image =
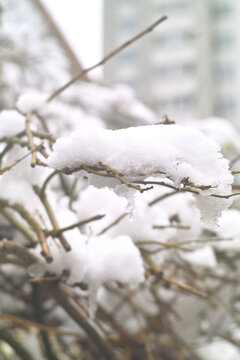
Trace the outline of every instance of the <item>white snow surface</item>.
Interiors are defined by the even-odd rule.
[[[111,281],[115,281],[126,284],[130,286],[136,286],[144,281],[144,269],[142,259],[139,251],[130,237],[126,235],[122,235],[112,238],[104,235],[97,237],[93,236],[89,238],[81,234],[78,229],[73,229],[65,233],[66,238],[70,245],[72,250],[67,253],[60,244],[51,238],[48,242],[50,250],[54,259],[52,263],[47,264],[40,254],[40,246],[32,252],[39,254],[39,260],[45,270],[57,274],[61,274],[64,269],[70,270],[70,275],[67,281],[71,284],[83,282],[87,283],[89,287],[90,313],[93,314],[96,308],[95,302],[98,290],[102,284]],[[65,224],[74,218],[74,214],[66,211],[60,215],[60,219],[65,218]]]
[[[21,112],[26,113],[29,111],[34,111],[32,110],[38,111],[42,109],[45,104],[46,106],[47,95],[36,91],[37,90],[31,90],[21,95],[18,100],[16,106],[17,104],[17,107]]]
[[[0,112],[0,138],[1,138],[9,136],[13,136],[23,131],[25,127],[25,118],[15,110],[5,110]]]
[[[228,166],[228,161],[224,159],[220,151],[220,146],[213,140],[203,134],[199,130],[189,127],[184,127],[177,125],[148,125],[117,130],[97,129],[82,129],[74,132],[69,136],[58,139],[54,146],[53,151],[47,161],[49,166],[59,170],[66,168],[75,169],[85,165],[101,168],[100,162],[109,166],[125,177],[128,182],[143,180],[150,176],[167,177],[172,180],[177,187],[182,187],[181,183],[184,178],[188,178],[191,182],[197,185],[212,186],[204,191],[198,189],[200,195],[196,195],[196,202],[201,212],[202,220],[211,225],[215,225],[222,211],[230,206],[232,199],[225,199],[208,196],[214,194],[226,195],[231,193],[231,186],[233,179]],[[86,173],[82,170],[78,172],[79,177],[87,177],[92,185],[99,187],[111,187],[121,196],[119,189],[120,181],[112,177],[108,178]],[[121,185],[121,190],[125,191],[124,196],[128,195],[127,187]]]

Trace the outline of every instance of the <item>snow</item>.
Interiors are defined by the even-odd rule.
[[[217,265],[217,260],[214,251],[211,246],[205,246],[201,248],[196,250],[189,253],[181,253],[181,257],[193,266],[196,266],[208,268],[215,268]]]
[[[211,360],[215,359],[222,360],[235,360],[239,359],[240,355],[240,352],[236,346],[225,340],[223,339],[217,338],[212,342],[204,344],[201,348],[199,348],[197,352],[201,359],[204,360]]]
[[[110,86],[105,86],[98,84],[83,82],[68,89],[65,95],[68,100],[74,99],[79,103],[91,114],[96,115],[104,119],[107,125],[116,128],[121,128],[129,126],[135,126],[158,122],[157,115],[137,99],[134,90],[129,86],[121,84]]]
[[[21,95],[18,100],[16,106],[17,104],[17,108],[23,113],[27,113],[29,111],[38,111],[42,109],[42,108],[46,103],[47,95],[45,94],[40,93],[35,90],[36,91],[32,90]]]
[[[0,112],[0,138],[11,136],[13,136],[21,132],[25,129],[25,118],[15,110],[5,110]]]
[[[238,154],[240,150],[240,139],[239,135],[234,126],[229,120],[221,118],[215,117],[207,117],[209,118],[199,119],[187,120],[182,123],[185,125],[190,126],[194,126],[200,130],[206,135],[210,137],[220,144],[223,154],[229,156],[233,154]]]
[[[96,309],[96,303],[97,293],[101,285],[110,281],[115,281],[132,286],[137,286],[144,281],[144,271],[142,259],[139,250],[134,244],[130,237],[126,235],[122,235],[112,238],[103,235],[98,237],[93,236],[89,238],[85,235],[81,234],[78,229],[73,229],[65,233],[66,238],[70,245],[72,250],[66,253],[64,249],[53,239],[48,240],[49,247],[54,259],[51,264],[46,264],[39,252],[41,252],[39,247],[33,252],[39,254],[39,261],[44,267],[46,271],[57,274],[62,274],[63,270],[70,270],[70,275],[67,281],[71,284],[85,282],[89,287],[89,291],[90,313],[93,315]],[[65,211],[60,217],[61,220],[65,215],[65,222],[70,220],[69,212]]]
[[[203,134],[199,130],[189,127],[182,127],[178,125],[148,125],[118,130],[96,129],[84,129],[74,132],[69,136],[58,139],[54,146],[53,151],[47,161],[49,166],[59,170],[68,169],[77,169],[83,165],[95,167],[101,170],[103,164],[109,166],[123,176],[129,182],[145,180],[148,176],[161,177],[166,177],[172,180],[177,187],[182,187],[183,180],[187,179],[195,185],[209,187],[204,190],[197,189],[200,195],[196,195],[196,202],[201,212],[202,220],[211,225],[215,224],[222,211],[230,206],[232,199],[226,199],[210,197],[211,194],[227,195],[231,193],[231,186],[233,178],[228,168],[228,162],[220,152],[220,146],[214,141]],[[80,170],[77,175],[81,178],[87,177],[90,183],[98,187],[111,187],[119,194],[120,181],[112,177],[103,177]],[[126,195],[128,187],[121,185]]]

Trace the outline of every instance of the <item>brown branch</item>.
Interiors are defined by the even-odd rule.
[[[122,183],[126,185],[126,186],[134,189],[140,191],[138,192],[143,193],[145,191],[149,190],[153,188],[153,186],[142,189],[139,185],[135,185],[131,183],[130,183],[123,178],[117,171],[109,167],[109,166],[102,163],[100,163],[100,167],[101,165],[106,171],[106,172],[111,174]]]
[[[197,195],[201,195],[198,191],[186,188],[179,188],[173,185],[160,181],[140,181],[136,182],[133,183],[136,183],[146,185],[158,185],[166,187],[173,189],[178,192],[189,192]],[[213,194],[208,195],[211,197],[213,197],[227,199],[231,197],[240,195],[240,192],[236,192],[237,193],[226,194],[228,195]]]
[[[33,140],[33,137],[31,129],[31,124],[32,112],[33,111],[29,110],[26,115],[26,122],[25,129],[28,140],[30,150],[32,151],[36,148],[35,147]],[[34,167],[35,167],[36,163],[36,151],[32,152],[32,157],[31,166]]]
[[[28,250],[23,246],[15,243],[6,239],[3,239],[0,243],[0,255],[2,256],[13,255],[15,256],[23,262],[26,267],[27,267],[37,262],[37,258]]]
[[[43,148],[43,144],[41,144],[37,146],[32,150],[22,157],[14,161],[13,164],[7,166],[1,169],[0,170],[0,175],[4,174],[5,172],[9,171],[18,164],[26,158],[31,154],[32,154],[37,151]]]
[[[58,138],[54,135],[50,133],[46,132],[34,131],[33,129],[32,134],[35,136],[41,139],[45,139],[50,141],[51,142],[55,143],[57,139]]]
[[[35,192],[39,197],[41,201],[44,206],[47,213],[54,229],[57,232],[59,232],[60,228],[57,220],[53,210],[49,202],[45,193],[46,192],[42,193],[40,188],[36,185],[32,187],[33,188]],[[66,251],[70,251],[72,249],[71,248],[65,237],[63,236],[61,232],[60,232],[58,236],[57,236],[63,247]]]
[[[42,197],[44,193],[49,182],[53,177],[59,173],[59,171],[58,170],[54,170],[45,180],[40,191]]]
[[[190,229],[190,226],[178,224],[174,225],[176,224],[170,224],[168,225],[153,225],[152,228],[155,229],[164,229],[171,228],[175,229],[188,230]]]
[[[31,327],[47,332],[51,334],[58,335],[71,336],[78,337],[80,336],[79,333],[71,331],[63,330],[46,325],[41,324],[22,318],[9,314],[4,313],[0,313],[0,318],[5,319],[14,323],[16,323],[27,327]]]
[[[0,329],[0,340],[1,340],[7,343],[15,352],[21,359],[26,360],[33,360],[33,358],[29,352],[18,342],[12,334],[12,333],[5,329]]]
[[[46,231],[46,234],[49,236],[54,236],[58,237],[61,233],[71,230],[77,227],[80,227],[90,222],[95,221],[102,219],[106,215],[98,215],[91,217],[77,222],[73,224],[63,228],[59,228],[57,231],[56,229],[52,230]]]
[[[53,289],[53,295],[58,303],[75,322],[85,331],[89,338],[95,345],[99,349],[102,354],[104,359],[109,360],[114,360],[115,358],[114,354],[112,349],[106,340],[106,339],[102,338],[99,334],[89,322],[87,318],[82,315],[72,303],[71,301],[62,290],[60,286],[56,283]]]
[[[205,298],[209,297],[208,296],[207,294],[200,290],[192,287],[179,281],[165,276],[161,268],[157,267],[155,263],[152,259],[149,254],[148,254],[144,251],[142,251],[142,254],[145,261],[149,266],[149,274],[160,276],[160,279],[170,284],[176,285],[177,286],[186,291],[194,294],[195,295]]]
[[[0,200],[0,207],[4,208],[5,207],[9,207],[16,211],[20,214],[23,219],[25,219],[32,229],[36,232],[40,245],[42,249],[42,254],[48,263],[50,263],[53,259],[46,241],[46,237],[41,227],[38,223],[24,207],[19,203],[10,204],[7,200],[1,199]]]
[[[129,213],[125,212],[118,217],[106,227],[100,231],[97,235],[99,236],[103,234],[113,227],[114,226],[118,224],[122,219],[128,215],[128,214]]]
[[[37,243],[36,242],[32,234],[27,227],[25,227],[22,223],[18,221],[14,215],[4,207],[2,209],[0,206],[0,213],[19,231],[33,244]]]
[[[166,198],[170,197],[170,196],[178,194],[179,192],[178,193],[175,189],[174,191],[167,193],[164,194],[156,198],[150,202],[148,204],[149,208],[150,207],[163,200]]]
[[[167,19],[167,16],[162,16],[150,26],[133,37],[112,51],[108,54],[100,61],[94,65],[90,67],[83,70],[77,74],[69,81],[64,85],[55,91],[48,97],[47,101],[49,102],[70,86],[89,72],[102,65],[103,65],[110,59],[129,46],[145,35],[154,30],[154,28],[158,26],[160,24]]]

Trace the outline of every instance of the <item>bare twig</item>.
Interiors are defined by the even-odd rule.
[[[111,174],[122,183],[126,185],[126,186],[134,189],[140,191],[138,192],[143,193],[145,191],[149,190],[153,188],[153,186],[148,187],[143,189],[139,185],[135,185],[131,183],[130,183],[123,178],[117,171],[109,167],[109,166],[102,163],[99,164],[106,170],[106,172]]]
[[[158,185],[166,187],[173,189],[178,192],[189,192],[198,195],[202,195],[197,191],[189,188],[179,188],[171,184],[168,184],[162,181],[136,181],[138,182],[133,182],[136,183],[146,185]],[[226,194],[228,195],[213,194],[208,195],[211,197],[213,197],[227,199],[235,196],[239,196],[240,194],[240,192],[235,192],[237,193]]]
[[[53,290],[53,294],[56,299],[58,303],[68,314],[86,333],[88,335],[90,340],[94,342],[94,344],[98,347],[102,354],[104,359],[109,360],[114,360],[115,358],[114,354],[112,349],[106,340],[106,339],[102,338],[92,325],[89,322],[87,318],[83,316],[71,302],[71,301],[62,290],[59,284],[55,284],[55,286]]]
[[[0,175],[4,174],[5,172],[9,171],[18,164],[30,155],[39,150],[42,148],[43,148],[43,144],[41,144],[37,146],[32,150],[22,157],[14,161],[13,164],[7,166],[1,169],[0,170]]]
[[[36,242],[32,234],[27,227],[26,227],[19,221],[16,218],[9,210],[4,207],[2,209],[0,206],[0,213],[18,230],[33,244],[37,243]]]
[[[4,329],[0,329],[0,340],[1,340],[7,343],[15,352],[21,359],[26,360],[33,360],[33,358],[29,352],[22,346],[8,330]]]
[[[60,228],[57,220],[53,210],[49,202],[45,193],[46,192],[42,193],[40,188],[36,185],[34,185],[33,188],[35,192],[39,197],[41,201],[44,206],[47,213],[54,229],[57,233],[58,232]],[[60,232],[58,236],[57,236],[63,247],[66,251],[70,251],[72,249],[71,248],[65,237],[63,236],[61,232]]]
[[[190,226],[178,224],[169,224],[167,225],[153,225],[152,228],[155,229],[164,229],[171,228],[183,230],[189,230],[190,228]]]
[[[0,207],[5,208],[3,207],[7,207],[11,208],[19,213],[23,219],[25,219],[32,229],[36,232],[40,245],[42,249],[42,254],[48,263],[49,263],[53,260],[48,246],[46,241],[46,237],[41,227],[38,223],[26,209],[19,203],[10,204],[9,202],[3,199],[0,199]]]
[[[167,193],[164,194],[156,198],[150,202],[148,204],[149,208],[150,207],[163,200],[166,198],[170,197],[170,196],[178,194],[179,192],[178,193],[175,189],[174,191]]]
[[[49,102],[70,86],[89,72],[102,65],[103,65],[110,59],[129,46],[145,35],[154,30],[154,28],[158,26],[160,24],[167,19],[167,16],[163,16],[160,18],[151,25],[144,30],[139,33],[135,36],[124,43],[120,46],[115,49],[108,54],[100,61],[94,65],[90,67],[85,69],[77,74],[69,81],[64,85],[55,91],[48,97],[47,101]]]
[[[6,239],[5,239],[0,242],[0,255],[6,256],[9,255],[13,255],[20,259],[25,265],[26,267],[31,265],[37,262],[37,258],[26,248],[23,246],[15,243]]]
[[[201,297],[206,298],[208,297],[208,295],[202,291],[191,286],[185,284],[175,279],[170,278],[165,276],[161,268],[157,267],[150,255],[148,254],[144,251],[142,251],[142,254],[145,261],[149,266],[150,267],[149,272],[150,270],[150,274],[156,274],[158,277],[160,274],[160,279],[170,284],[176,285],[177,286],[186,291],[194,294]]]
[[[27,327],[31,327],[47,332],[51,334],[68,336],[72,336],[79,337],[79,333],[71,331],[63,330],[46,325],[41,324],[22,318],[9,314],[4,313],[0,313],[0,318],[5,319],[10,321]]]
[[[112,222],[106,227],[97,234],[99,236],[103,234],[113,227],[114,226],[118,224],[122,219],[128,215],[128,214],[129,213],[125,212],[122,214]]]
[[[53,177],[59,173],[59,171],[58,170],[54,170],[45,180],[40,191],[42,197],[44,193],[48,184]]]
[[[49,236],[54,236],[58,237],[61,233],[71,230],[77,227],[80,227],[90,222],[95,221],[102,219],[105,215],[98,215],[91,217],[77,222],[73,224],[63,228],[59,228],[58,230],[53,229],[55,230],[46,231],[46,234]]]
[[[31,124],[32,112],[31,110],[27,112],[26,117],[26,134],[28,138],[29,147],[32,152],[32,157],[31,166],[34,167],[35,167],[36,163],[36,152],[32,150],[36,149],[33,141],[33,137],[31,129]]]
[[[51,142],[55,143],[57,139],[58,138],[54,135],[48,132],[44,132],[36,131],[33,130],[32,132],[33,136],[37,137],[41,139],[46,139],[50,141]]]

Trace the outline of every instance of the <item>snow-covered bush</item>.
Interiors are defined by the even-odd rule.
[[[238,185],[234,179],[231,166],[239,152],[240,138],[228,121],[222,119],[188,120],[180,125],[161,119],[137,100],[132,92],[124,86],[106,87],[102,85],[80,83],[71,87],[58,98],[48,101],[49,95],[41,77],[41,87],[35,88],[33,83],[26,83],[27,92],[12,87],[18,96],[11,108],[0,112],[0,308],[0,351],[6,358],[39,359],[175,359],[237,359],[240,355],[238,348],[239,276],[238,253],[240,249],[240,216],[236,199]],[[49,77],[46,82],[52,88]]]

